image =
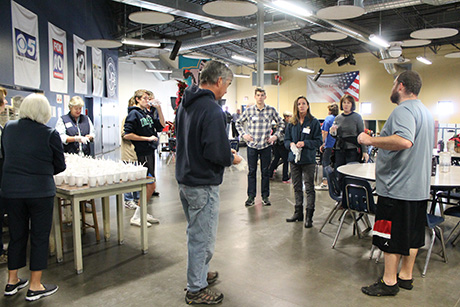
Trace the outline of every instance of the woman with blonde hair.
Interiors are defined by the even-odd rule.
[[[294,102],[293,111],[293,116],[285,131],[285,135],[284,142],[286,149],[290,149],[288,160],[290,161],[291,176],[294,189],[295,199],[295,210],[294,215],[290,218],[286,219],[287,222],[303,221],[303,187],[305,184],[305,191],[307,199],[305,228],[311,228],[313,215],[315,208],[315,199],[314,178],[316,162],[316,152],[322,143],[321,132],[319,121],[313,117],[310,111],[310,105],[307,99],[303,96],[299,96]]]
[[[90,154],[90,142],[94,142],[95,132],[93,124],[90,118],[82,113],[82,109],[84,105],[83,99],[79,96],[73,96],[69,103],[69,113],[64,115],[59,118],[56,124],[56,130],[59,132],[61,140],[64,146],[64,151],[67,153],[76,153],[89,156]]]
[[[4,296],[14,296],[19,290],[29,285],[26,297],[26,301],[32,301],[54,294],[58,289],[58,285],[41,284],[42,271],[47,268],[48,258],[49,239],[52,221],[54,199],[56,191],[53,175],[64,171],[66,167],[61,140],[57,131],[45,125],[51,117],[51,108],[46,97],[39,94],[31,94],[25,98],[20,108],[19,115],[20,119],[9,121],[4,128],[1,141],[4,155],[3,178],[1,185],[2,195],[7,207],[9,218],[10,241],[8,251],[8,283],[5,288]],[[18,278],[18,270],[26,265],[26,256],[29,233],[30,233],[30,280]]]

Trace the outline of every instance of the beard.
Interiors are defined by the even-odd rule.
[[[392,92],[392,93],[390,97],[390,100],[395,104],[399,104],[400,100],[400,94],[396,91]]]

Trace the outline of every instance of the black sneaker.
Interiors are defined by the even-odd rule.
[[[247,207],[251,207],[255,205],[255,197],[251,196],[248,196],[248,198],[245,203],[246,208]]]
[[[58,291],[58,286],[56,285],[47,284],[43,284],[45,290],[39,290],[35,291],[29,290],[27,291],[26,300],[27,301],[34,301],[39,299],[43,297],[49,296],[53,294]]]
[[[397,283],[393,286],[389,286],[384,283],[383,279],[379,279],[377,282],[371,285],[366,287],[362,287],[361,289],[363,293],[372,296],[392,296],[396,295],[399,291],[399,287]]]
[[[407,290],[411,290],[413,287],[413,283],[414,279],[406,280],[400,279],[398,275],[397,280],[399,287]]]
[[[215,283],[218,279],[219,275],[217,271],[213,271],[215,272],[208,272],[207,277],[207,282],[209,286]]]
[[[268,197],[262,197],[262,204],[265,206],[271,206],[271,203]]]
[[[14,295],[20,290],[27,286],[29,283],[30,282],[26,279],[23,279],[19,278],[19,282],[13,285],[11,284],[7,284],[5,288],[4,295],[6,296],[10,296]]]
[[[189,291],[186,292],[185,298],[185,302],[188,304],[207,304],[209,305],[222,303],[224,296],[222,293],[214,292],[208,289],[209,288],[204,288],[199,291],[194,293]]]

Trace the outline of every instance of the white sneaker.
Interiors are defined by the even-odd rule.
[[[152,224],[159,224],[160,222],[159,220],[155,218],[151,215],[147,213],[147,221]]]
[[[141,223],[140,219],[136,219],[133,217],[132,219],[131,217],[130,223],[131,225],[141,227]],[[150,227],[153,225],[149,222],[147,222],[147,226]]]
[[[323,183],[319,184],[321,185],[315,186],[315,190],[328,190],[328,185]]]
[[[124,207],[125,205],[125,208],[134,210],[138,207],[136,203],[134,202],[136,201],[131,200],[126,202],[125,201]]]

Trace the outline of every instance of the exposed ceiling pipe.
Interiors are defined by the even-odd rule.
[[[250,30],[238,32],[234,31],[230,31],[226,33],[222,33],[217,36],[203,39],[201,38],[182,42],[181,51],[183,51],[198,48],[200,47],[218,44],[236,40],[239,40],[258,36],[257,35],[257,28],[255,28]],[[266,35],[274,33],[283,32],[299,29],[304,27],[306,25],[300,21],[283,21],[269,24],[264,27],[264,34]]]
[[[395,65],[391,63],[384,63],[384,67],[389,74],[394,75],[395,75],[397,71]],[[390,58],[388,50],[380,49],[380,52],[379,50],[382,59],[385,59]]]

